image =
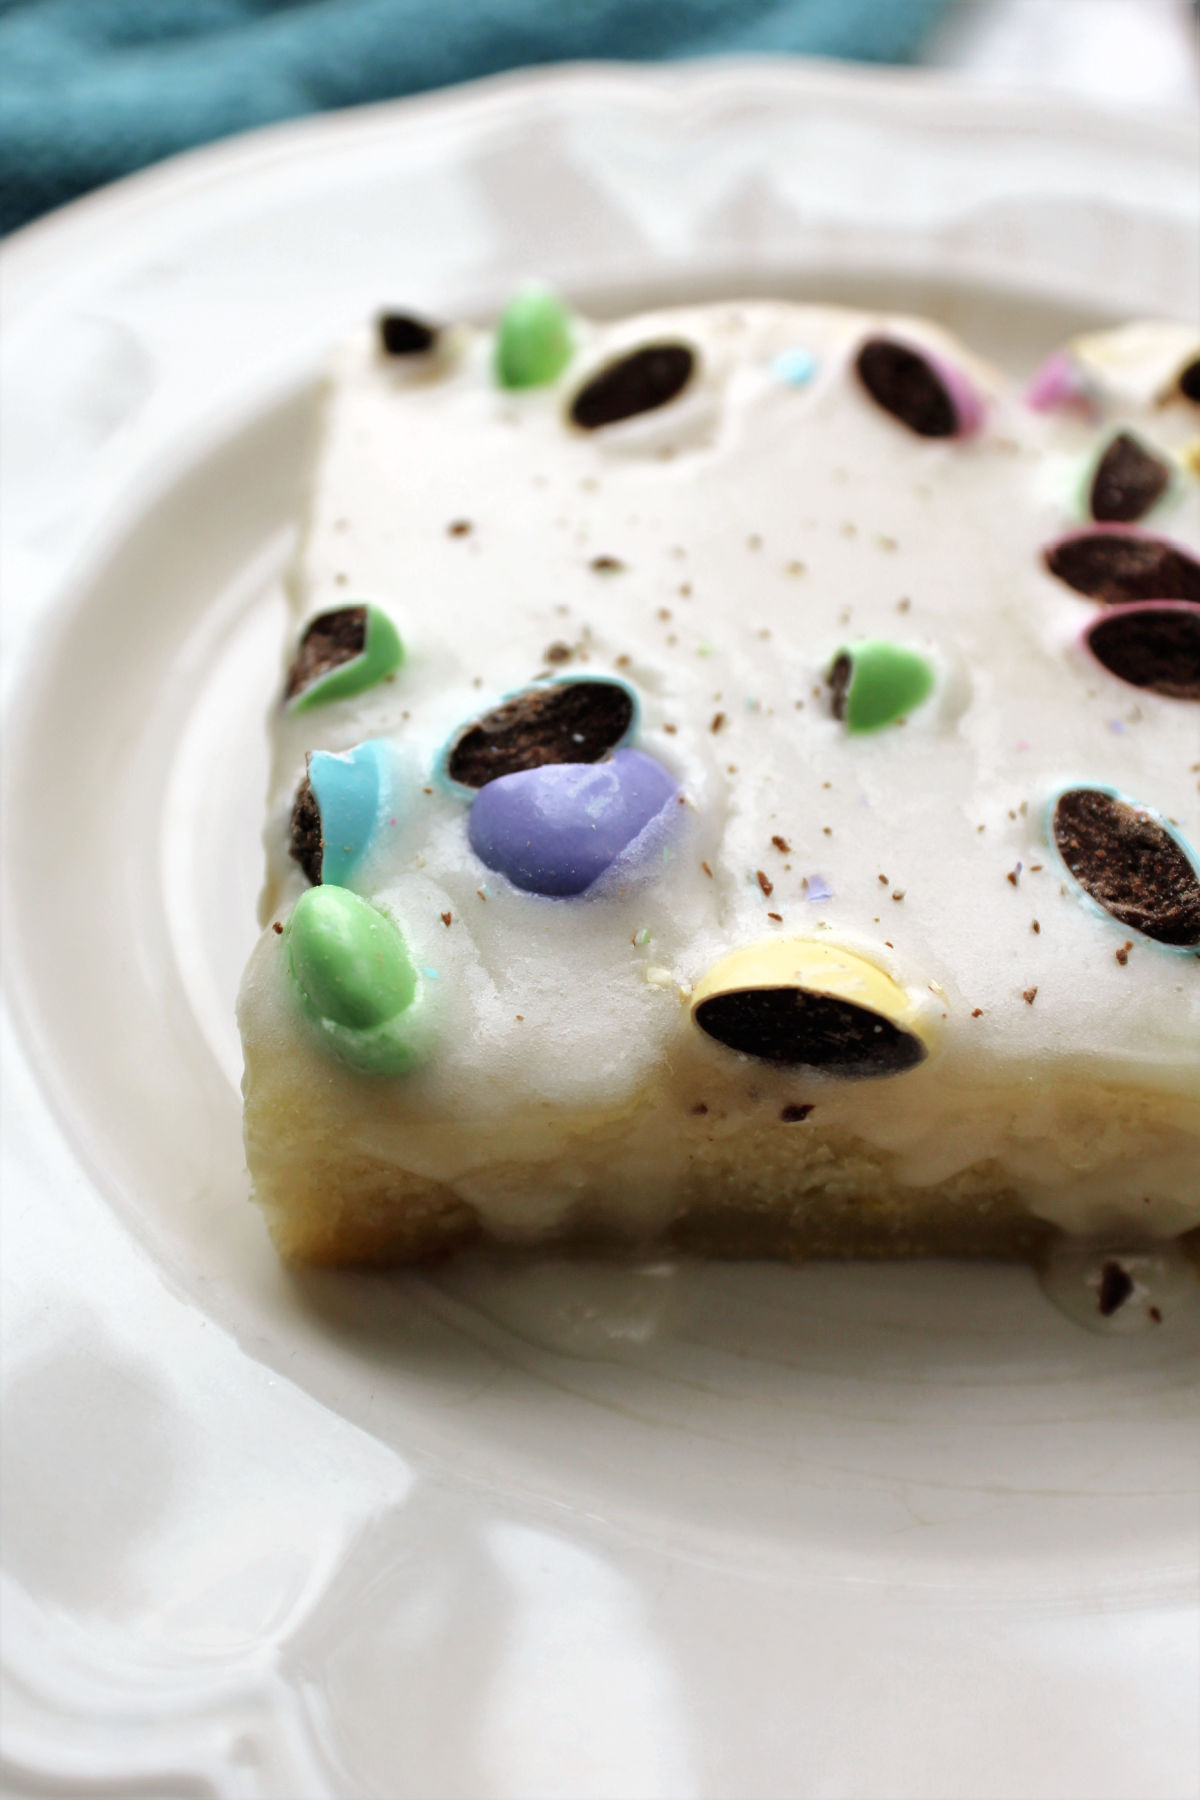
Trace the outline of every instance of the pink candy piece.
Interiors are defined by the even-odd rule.
[[[962,370],[941,358],[925,352],[929,362],[951,398],[957,418],[956,436],[963,438],[973,436],[983,424],[986,410],[983,397]]]
[[[1085,376],[1068,351],[1061,349],[1052,353],[1037,370],[1026,389],[1025,402],[1033,411],[1044,412],[1074,410],[1090,418],[1096,417],[1098,412],[1095,397]]]

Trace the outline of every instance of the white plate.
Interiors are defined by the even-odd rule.
[[[252,929],[265,703],[280,661],[279,573],[291,541],[317,366],[337,331],[386,300],[444,313],[489,311],[517,278],[537,272],[603,309],[676,295],[782,292],[922,306],[1018,366],[1082,323],[1196,305],[1195,136],[1185,125],[963,93],[926,79],[744,62],[665,70],[565,70],[284,128],[197,154],[99,195],[18,237],[6,253],[4,585],[8,604],[7,933],[12,1024],[6,1025],[4,1705],[10,1792],[16,1795],[382,1797],[986,1796],[1180,1800],[1200,1783],[1196,1306],[1135,1340],[1090,1337],[1049,1308],[1028,1272],[984,1267],[494,1267],[474,1258],[423,1276],[294,1278],[279,1270],[245,1190],[231,1002]]]

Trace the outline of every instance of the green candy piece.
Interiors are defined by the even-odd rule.
[[[327,884],[305,891],[295,906],[284,931],[288,968],[306,1013],[318,1025],[330,1048],[343,1060],[369,1073],[404,1074],[419,1058],[421,1047],[410,1011],[418,997],[418,978],[400,931],[387,916],[350,890]]]
[[[518,292],[510,301],[501,316],[497,327],[495,349],[495,377],[500,386],[512,389],[542,386],[554,382],[566,367],[573,353],[570,313],[559,297],[550,290],[540,287],[529,287]]]
[[[934,668],[916,652],[883,640],[863,640],[839,649],[827,678],[833,691],[833,713],[853,733],[873,731],[908,715],[928,696],[934,685]]]
[[[301,687],[287,698],[292,713],[352,696],[381,681],[403,663],[405,654],[402,640],[387,613],[370,603],[344,608],[313,621],[305,635],[296,667],[300,667],[307,648],[314,667]],[[326,621],[353,621],[330,629],[323,640],[320,634]],[[354,635],[361,614],[361,637]]]

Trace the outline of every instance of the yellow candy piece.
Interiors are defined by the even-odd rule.
[[[789,1066],[808,1066],[855,1078],[897,1074],[925,1060],[929,1047],[929,1030],[920,1002],[882,969],[860,954],[820,939],[773,939],[740,948],[716,964],[696,986],[691,1015],[700,1028],[726,1046],[762,1060]]]

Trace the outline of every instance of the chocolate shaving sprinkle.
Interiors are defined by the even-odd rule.
[[[322,885],[323,855],[325,843],[319,806],[307,773],[297,791],[290,820],[289,843],[289,854],[300,866],[311,885]]]
[[[790,853],[790,845],[786,839],[778,834],[773,834],[771,840],[774,847],[780,852],[784,854]]]
[[[1066,865],[1089,896],[1124,925],[1162,943],[1185,947],[1200,945],[1200,876],[1181,847],[1153,817],[1136,807],[1096,789],[1075,789],[1062,794],[1055,807],[1052,824],[1054,840]]]
[[[710,727],[710,731],[714,734],[718,733],[722,728],[725,722],[726,716],[723,711],[718,711],[713,716]]]
[[[1087,633],[1088,646],[1104,668],[1131,685],[1175,699],[1200,700],[1200,608],[1178,603],[1169,605],[1146,602],[1136,607],[1100,617]]]
[[[1035,1001],[1038,990],[1037,986],[1033,986],[1023,991],[1022,997],[1028,1005],[1032,1005]]]
[[[1098,1310],[1103,1317],[1111,1317],[1133,1294],[1135,1284],[1128,1272],[1116,1260],[1108,1260],[1103,1264],[1098,1289]]]
[[[592,571],[599,573],[611,573],[623,571],[625,565],[621,560],[613,556],[601,554],[592,558],[589,565]]]
[[[1200,356],[1186,366],[1180,374],[1178,384],[1180,392],[1188,399],[1200,404]]]
[[[1120,432],[1110,442],[1097,465],[1090,492],[1091,516],[1099,522],[1129,523],[1140,519],[1164,493],[1170,482],[1170,467],[1148,450],[1129,432]]]
[[[627,690],[617,683],[583,680],[529,690],[508,701],[467,728],[451,749],[447,769],[452,780],[477,789],[502,776],[555,763],[594,763],[620,744],[633,719],[633,702]]]
[[[1048,571],[1081,594],[1107,604],[1146,600],[1200,600],[1200,562],[1165,540],[1124,531],[1082,532],[1059,542],[1044,552],[1043,559]]]
[[[573,423],[586,430],[594,430],[659,408],[673,400],[690,382],[697,363],[694,351],[682,343],[666,342],[646,345],[608,364],[581,387],[570,404],[569,415]]]
[[[761,870],[756,870],[756,878],[764,897],[769,897],[773,891],[773,884],[766,874]]]
[[[435,347],[439,335],[436,327],[413,316],[385,311],[378,316],[377,324],[380,346],[386,355],[400,357],[427,354]]]
[[[274,921],[272,925],[273,932],[278,935],[282,935],[284,930],[282,923],[278,921]]]
[[[731,1049],[773,1064],[837,1069],[848,1076],[873,1077],[903,1072],[924,1060],[926,1052],[920,1041],[880,1014],[845,1001],[791,987],[743,989],[708,997],[695,1008],[694,1018],[703,1031]]]
[[[945,385],[928,360],[910,347],[885,338],[871,338],[863,345],[856,360],[856,370],[860,381],[877,404],[917,434],[929,438],[952,437],[958,428],[958,416],[952,399]]]
[[[288,673],[284,694],[285,700],[291,700],[318,679],[362,654],[366,645],[367,609],[365,604],[333,610],[319,615],[310,622],[302,636]]]
[[[544,660],[549,664],[560,664],[570,660],[573,653],[570,645],[560,640],[549,645],[544,652]]]
[[[785,1123],[803,1122],[814,1111],[814,1104],[787,1104],[781,1109],[780,1116],[781,1121]]]

